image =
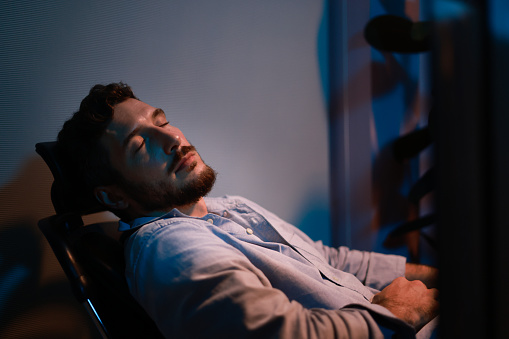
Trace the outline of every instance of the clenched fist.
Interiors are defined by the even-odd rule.
[[[391,311],[394,315],[410,324],[418,331],[427,323],[437,316],[439,307],[438,296],[438,290],[434,288],[428,289],[424,283],[418,280],[410,281],[400,276],[380,292],[373,297],[372,303],[380,305]]]

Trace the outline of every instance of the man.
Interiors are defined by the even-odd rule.
[[[120,230],[135,230],[125,244],[126,276],[130,291],[155,321],[163,334],[169,337],[208,338],[278,337],[283,338],[382,338],[396,332],[401,337],[411,337],[437,315],[437,290],[433,288],[436,280],[436,269],[406,263],[402,257],[350,250],[344,247],[332,248],[314,242],[299,230],[256,204],[241,197],[204,198],[212,189],[216,174],[202,159],[180,130],[169,123],[164,111],[138,100],[126,84],[95,85],[72,118],[66,122],[58,138],[58,145],[67,156],[76,176],[76,182],[82,183],[85,191],[121,218]],[[425,337],[429,333],[424,329],[417,334]]]

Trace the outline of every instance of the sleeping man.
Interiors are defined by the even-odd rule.
[[[95,85],[83,100],[78,111],[64,125],[58,136],[58,146],[72,166],[76,182],[81,183],[85,191],[118,216],[120,230],[131,230],[132,234],[125,243],[126,277],[131,293],[152,318],[165,336],[176,338],[385,338],[397,332],[399,338],[428,337],[436,322],[438,307],[436,284],[437,272],[434,268],[406,263],[404,257],[352,250],[345,247],[333,248],[314,242],[301,231],[255,203],[238,196],[207,198],[217,174],[209,167],[179,129],[169,123],[165,112],[137,99],[129,86],[121,83]]]

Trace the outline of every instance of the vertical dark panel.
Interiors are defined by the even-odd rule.
[[[508,82],[509,76],[509,26],[507,20],[509,5],[506,0],[492,0],[489,4],[488,28],[490,39],[489,51],[491,52],[489,65],[491,90],[490,107],[493,111],[490,128],[490,142],[493,146],[493,168],[491,173],[493,202],[492,208],[493,218],[493,229],[490,250],[493,271],[491,281],[494,287],[490,288],[493,300],[493,338],[507,338],[509,334],[509,293],[507,287],[509,280],[509,248],[507,244],[509,237],[509,218],[507,214],[509,203],[509,90]]]
[[[496,180],[493,176],[496,168],[492,138],[493,110],[489,100],[491,95],[489,37],[486,27],[486,3],[479,1],[458,1],[452,2],[436,1],[434,11],[436,22],[436,46],[434,58],[434,87],[437,100],[436,132],[437,148],[438,188],[437,208],[439,213],[442,323],[442,338],[495,338],[493,322],[494,290],[494,247],[493,238],[496,227],[493,213],[496,201],[494,191]]]
[[[344,96],[343,79],[344,77],[342,65],[343,60],[346,54],[344,46],[345,45],[343,27],[347,27],[342,19],[343,14],[342,7],[343,2],[339,0],[327,0],[329,19],[329,94],[330,92],[328,109],[329,119],[329,129],[330,175],[331,185],[330,189],[331,217],[331,237],[333,246],[345,245],[350,246],[350,231],[348,197],[349,191],[347,186],[347,182],[342,175],[345,171],[347,155],[345,153],[344,136],[345,128]]]

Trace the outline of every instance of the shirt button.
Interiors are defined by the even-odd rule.
[[[247,228],[246,231],[247,234],[252,235],[254,233],[252,229],[251,228]]]
[[[223,217],[227,217],[228,216],[228,212],[226,211],[223,212]]]
[[[213,220],[214,219],[211,218],[207,219],[207,222],[211,223],[212,224],[213,224]]]

